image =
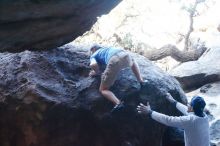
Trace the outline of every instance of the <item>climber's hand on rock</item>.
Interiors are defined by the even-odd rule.
[[[149,115],[152,113],[151,106],[150,108],[149,101],[146,106],[144,104],[140,103],[137,107],[137,109],[138,113],[142,114]]]
[[[172,97],[170,93],[166,93],[166,98],[169,102],[173,103],[177,101]]]
[[[91,70],[89,74],[90,77],[93,77],[97,75],[95,71],[93,70]]]

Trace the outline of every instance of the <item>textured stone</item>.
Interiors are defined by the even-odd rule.
[[[170,72],[181,84],[183,88],[183,89],[190,90],[195,89],[201,87],[201,86],[209,83],[216,82],[220,80],[220,48],[213,48],[208,50],[199,58],[200,59],[196,61],[192,61],[184,63],[183,63],[172,70]]]
[[[136,110],[136,106],[141,102],[145,104],[149,101],[151,105],[152,109],[170,115],[178,115],[179,113],[165,100],[165,92],[170,92],[177,100],[186,103],[186,98],[176,79],[162,71],[148,60],[136,54],[131,54],[140,66],[141,72],[148,82],[143,90],[139,92],[140,85],[136,80],[130,69],[123,70],[120,74],[111,90],[120,98],[123,98],[125,102],[125,109],[110,115],[113,105],[107,100],[101,96],[98,90],[100,78],[88,78],[89,68],[87,52],[73,51],[78,49],[73,47],[72,49],[65,47],[52,50],[37,52],[33,52],[27,51],[19,53],[4,53],[0,54],[0,67],[3,68],[0,72],[0,117],[0,135],[0,145],[5,146],[64,146],[114,146],[126,145],[139,146],[160,146],[166,127],[147,117],[139,115]]]
[[[185,145],[184,140],[184,130],[176,128],[170,127],[169,126],[166,131],[163,138],[163,146],[183,146]]]
[[[117,5],[121,0],[52,0],[43,0],[45,1],[37,0],[17,0],[15,1],[1,0],[0,3],[0,52],[9,51],[17,52],[28,49],[39,50],[57,47],[67,43],[73,40],[77,37],[81,35],[90,29],[92,25],[97,21],[97,17],[107,13]]]
[[[210,132],[211,140],[212,140],[217,144],[215,145],[219,146],[220,142],[220,120],[215,121],[213,124],[212,124],[210,128]]]

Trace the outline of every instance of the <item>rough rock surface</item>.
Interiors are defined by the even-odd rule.
[[[82,34],[90,29],[92,25],[96,22],[98,16],[107,13],[117,5],[121,0],[52,0],[43,0],[45,1],[37,0],[21,0],[13,1],[1,0],[0,3],[0,51],[12,51],[16,52],[21,51],[27,49],[46,49],[60,46],[67,43],[71,41]]]
[[[163,138],[163,146],[185,146],[184,139],[184,130],[178,128],[168,127],[166,131]]]
[[[178,66],[169,72],[181,83],[181,84],[184,90],[190,90],[198,88],[202,86],[203,85],[210,83],[215,82],[220,80],[220,48],[212,48],[205,52],[202,57],[198,58],[200,59],[196,61],[192,61],[184,63]]]
[[[133,54],[141,68],[141,72],[148,83],[145,89],[139,92],[140,86],[129,69],[123,70],[120,74],[115,84],[112,89],[118,97],[123,97],[126,107],[122,110],[113,114],[109,113],[113,105],[101,96],[98,90],[100,77],[94,78],[88,77],[89,69],[87,52],[73,51],[78,49],[69,49],[65,47],[56,49],[36,52],[26,51],[19,53],[4,53],[0,54],[0,90],[0,129],[0,145],[5,146],[70,146],[130,146],[160,146],[164,132],[166,127],[148,118],[137,114],[136,107],[139,102],[145,103],[150,100],[152,109],[164,113],[171,115],[177,115],[179,114],[172,105],[169,104],[164,98],[166,92],[170,92],[177,100],[186,103],[186,98],[176,79],[160,70],[149,61],[138,55]]]
[[[210,128],[210,132],[211,140],[213,140],[215,143],[217,141],[219,143],[216,143],[216,146],[219,146],[220,144],[220,120],[215,121],[213,124],[212,124]]]

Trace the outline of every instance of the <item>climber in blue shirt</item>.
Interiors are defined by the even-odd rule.
[[[101,83],[99,89],[102,95],[109,100],[115,105],[112,111],[118,110],[119,109],[123,107],[123,104],[109,89],[114,83],[119,72],[121,70],[125,68],[130,67],[135,75],[138,81],[142,84],[144,83],[143,79],[140,74],[139,68],[137,64],[129,54],[128,52],[123,49],[111,47],[102,47],[99,45],[93,45],[90,50],[92,54],[90,58],[90,65],[91,69],[90,76],[94,76],[103,73],[102,74],[101,79]],[[102,68],[103,68],[104,72],[102,73]]]

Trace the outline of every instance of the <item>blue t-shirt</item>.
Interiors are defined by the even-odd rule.
[[[90,60],[91,63],[95,58],[95,61],[100,65],[104,65],[105,67],[108,63],[111,57],[118,52],[122,51],[124,49],[117,48],[113,48],[109,47],[111,48],[102,48],[98,49],[95,53],[91,55]]]

